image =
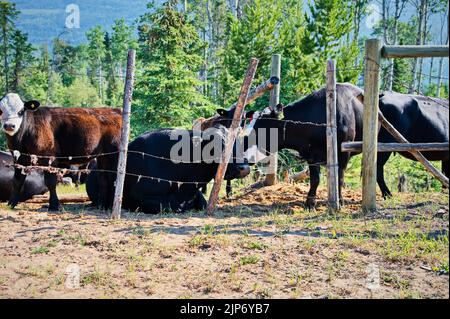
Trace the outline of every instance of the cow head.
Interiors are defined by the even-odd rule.
[[[7,93],[0,101],[0,106],[1,128],[7,135],[14,136],[18,132],[22,124],[23,118],[26,111],[34,111],[40,106],[40,102],[34,100],[26,102],[22,101],[18,94],[14,93]]]
[[[244,120],[242,124],[244,128],[243,132],[244,138],[243,142],[244,146],[244,158],[248,159],[252,164],[263,159],[269,155],[268,150],[271,148],[258,142],[259,138],[257,133],[265,132],[266,136],[261,138],[269,143],[273,137],[270,135],[274,132],[269,128],[274,124],[266,120],[272,120],[277,121],[282,113],[284,108],[283,104],[279,104],[274,107],[267,107],[260,111],[249,111],[245,113],[247,125],[244,125]],[[218,115],[206,120],[203,124],[210,122],[208,125],[220,123],[228,128],[231,124],[235,110],[218,109],[217,111]],[[257,139],[256,141],[248,137],[253,131]],[[265,128],[265,130],[257,130],[260,128]]]

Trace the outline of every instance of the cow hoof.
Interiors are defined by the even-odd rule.
[[[383,193],[382,196],[384,200],[391,198],[392,198],[392,194],[390,193]]]
[[[8,206],[13,209],[17,206],[18,202],[10,202],[12,201],[8,202]]]
[[[48,209],[49,212],[59,212],[61,209],[61,207],[59,206],[50,206]]]
[[[315,210],[316,202],[314,198],[308,198],[305,203],[305,207],[309,210]]]

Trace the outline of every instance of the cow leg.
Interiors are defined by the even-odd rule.
[[[227,180],[226,183],[226,197],[229,198],[232,194],[232,189],[231,180]]]
[[[377,156],[377,180],[378,186],[379,186],[382,193],[382,195],[384,199],[392,197],[392,195],[384,180],[384,166],[389,158],[391,154],[390,152],[379,152]]]
[[[320,166],[318,165],[309,165],[310,177],[310,189],[307,196],[306,203],[306,207],[309,209],[313,209],[315,208],[316,200],[316,193],[318,186],[320,182]]]
[[[207,206],[207,202],[202,193],[203,192],[198,191],[197,195],[194,202],[193,209],[198,210],[204,210]]]
[[[26,177],[26,175],[22,174],[22,170],[17,168],[15,168],[13,182],[13,187],[12,191],[8,204],[11,208],[13,208],[19,203],[20,199],[20,194],[24,184]]]
[[[110,196],[110,188],[107,174],[109,173],[103,172],[98,172],[98,186],[99,184],[98,193],[98,205],[100,209],[106,210],[109,208],[109,204],[108,204]]]
[[[53,173],[45,172],[44,173],[44,177],[45,185],[46,185],[48,189],[50,194],[49,201],[49,211],[59,211],[60,209],[59,200],[57,196],[56,190],[57,180],[57,175]]]

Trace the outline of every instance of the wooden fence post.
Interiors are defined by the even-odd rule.
[[[215,208],[217,202],[220,189],[228,164],[228,162],[232,154],[233,146],[238,133],[241,122],[243,112],[247,101],[248,93],[254,77],[258,63],[258,59],[252,58],[246,73],[241,89],[234,115],[225,146],[225,150],[222,152],[221,161],[216,172],[214,184],[212,189],[207,208],[207,213],[212,214]]]
[[[327,177],[328,199],[328,204],[329,210],[333,213],[340,209],[339,199],[338,176],[337,136],[336,109],[336,73],[334,60],[331,59],[327,61],[327,93],[326,97],[327,113],[327,126],[326,130],[327,142]]]
[[[371,212],[376,210],[376,170],[377,152],[378,130],[379,89],[379,75],[380,63],[381,41],[378,39],[368,39],[365,43],[365,60],[364,83],[364,91],[365,95],[364,100],[363,129],[362,180],[362,208],[365,213]]]
[[[269,156],[269,160],[268,169],[265,180],[264,184],[268,186],[275,185],[277,182],[278,157],[277,152]],[[276,77],[281,80],[281,54],[275,54],[272,56],[271,67],[271,77]],[[269,105],[273,110],[279,104],[280,100],[280,83],[276,84],[270,93],[270,101]]]
[[[132,96],[134,83],[135,63],[135,57],[136,53],[134,49],[128,51],[127,63],[126,80],[124,92],[122,121],[121,138],[120,148],[117,172],[117,176],[115,186],[115,194],[111,218],[115,219],[120,219],[122,203],[124,182],[126,173],[126,164],[130,130],[130,119]]]

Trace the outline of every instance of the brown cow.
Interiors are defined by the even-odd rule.
[[[115,171],[117,167],[117,153],[120,141],[122,118],[120,109],[102,108],[79,108],[39,107],[40,103],[36,101],[23,102],[17,94],[9,93],[0,100],[0,113],[2,130],[6,133],[9,150],[15,151],[17,165],[29,165],[33,162],[30,154],[38,156],[37,165],[43,166],[66,167],[70,165],[79,165],[88,163],[96,155],[102,153],[114,153],[109,155],[98,157],[98,170],[104,170]],[[111,207],[114,181],[115,174],[104,172],[99,174],[99,202],[103,209]],[[45,183],[50,192],[49,209],[54,211],[59,209],[59,202],[56,192],[57,177],[55,173],[45,171]],[[19,201],[19,193],[24,183],[26,176],[19,167],[15,169],[13,192],[9,201],[10,206],[15,207]]]

